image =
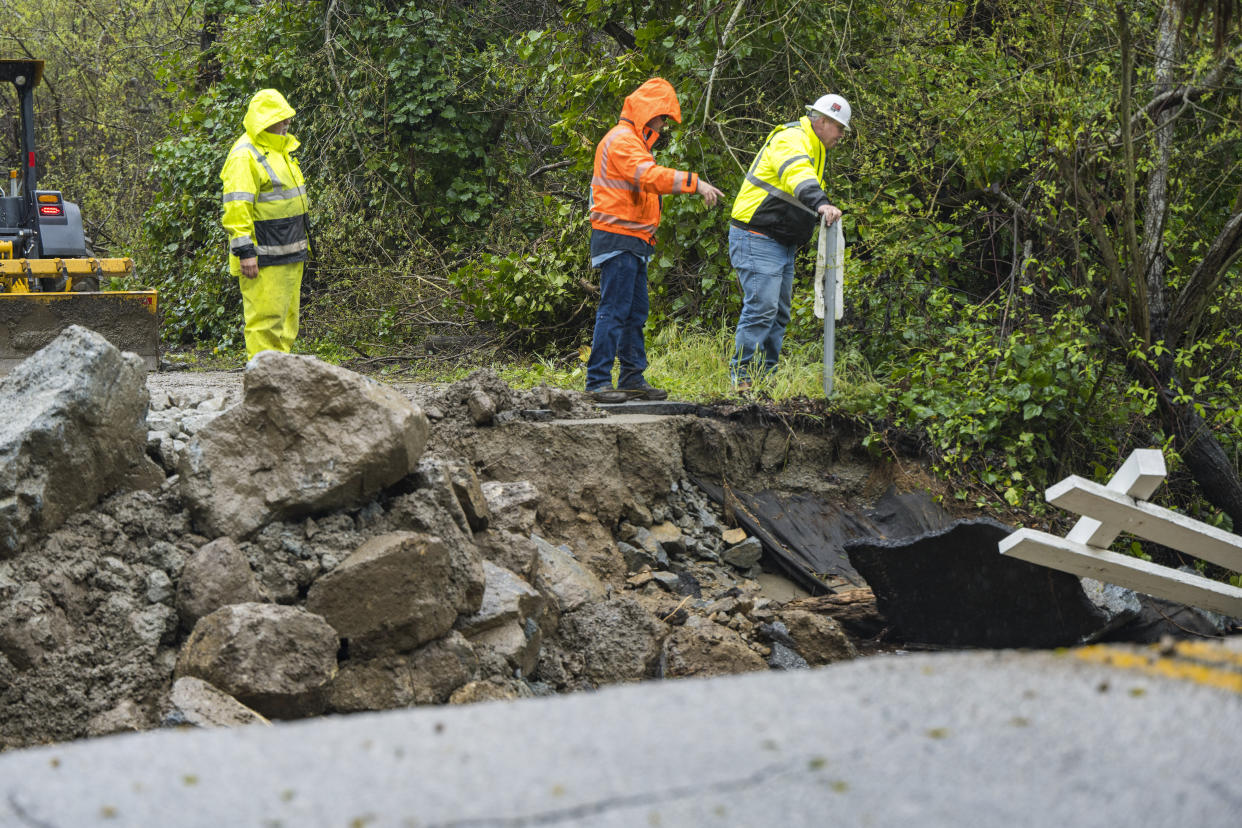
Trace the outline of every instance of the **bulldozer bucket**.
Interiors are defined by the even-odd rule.
[[[49,343],[61,332],[72,325],[77,324],[97,332],[121,350],[134,352],[143,358],[148,370],[158,370],[159,334],[157,310],[157,292],[153,290],[134,291],[80,292],[0,292],[0,375],[6,374],[22,361]]]

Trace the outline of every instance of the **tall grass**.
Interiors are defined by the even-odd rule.
[[[651,384],[669,391],[670,397],[685,401],[708,402],[742,398],[734,389],[729,374],[729,361],[733,352],[733,330],[708,331],[669,323],[649,337],[647,351],[649,363],[645,376]],[[756,380],[745,398],[779,402],[798,397],[823,398],[822,343],[786,341],[777,370]],[[558,387],[583,390],[589,348],[583,347],[579,352],[559,357],[541,357],[529,363],[511,363],[498,368],[498,372],[515,387],[528,387],[542,383]],[[879,387],[868,365],[856,349],[838,342],[834,375],[834,401],[848,410],[860,409],[866,396]]]

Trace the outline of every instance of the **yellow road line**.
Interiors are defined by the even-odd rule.
[[[1085,661],[1156,676],[1186,681],[1242,694],[1242,660],[1238,654],[1216,645],[1205,642],[1181,642],[1173,647],[1173,656],[1168,655],[1168,650],[1159,644],[1140,649],[1119,647],[1110,645],[1093,645],[1072,650],[1074,656]]]

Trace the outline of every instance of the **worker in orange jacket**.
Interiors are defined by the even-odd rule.
[[[647,366],[643,330],[648,315],[647,264],[654,251],[655,233],[660,221],[662,194],[697,193],[711,207],[724,193],[694,173],[656,165],[651,150],[668,118],[681,123],[681,110],[674,88],[666,79],[656,77],[647,81],[625,99],[620,120],[597,145],[591,191],[591,265],[600,269],[600,296],[587,371],[586,389],[597,402],[615,403],[633,399],[665,399],[668,392],[652,387],[643,376]],[[618,356],[621,364],[616,391],[612,383],[612,367]]]

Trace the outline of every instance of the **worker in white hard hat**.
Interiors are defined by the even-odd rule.
[[[829,226],[840,218],[843,212],[831,203],[825,191],[824,172],[826,154],[850,127],[851,107],[843,96],[828,93],[806,107],[807,113],[800,120],[778,126],[770,133],[749,168],[732,208],[729,236],[731,263],[737,272],[743,295],[743,305],[735,337],[735,351],[730,367],[735,388],[745,393],[756,376],[775,369],[790,316],[795,257],[798,249],[808,242],[820,221]]]

